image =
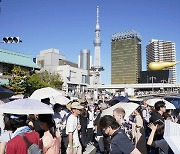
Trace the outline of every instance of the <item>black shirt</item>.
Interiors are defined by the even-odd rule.
[[[112,136],[110,144],[110,154],[130,154],[135,148],[135,147],[131,141],[127,136],[123,130],[122,129],[118,129]]]
[[[153,111],[151,116],[150,121],[151,122],[154,124],[156,124],[157,121],[160,120],[163,122],[164,121],[163,117],[159,112],[155,111]]]

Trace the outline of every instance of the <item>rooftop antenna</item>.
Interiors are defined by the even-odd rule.
[[[99,23],[99,6],[97,6],[97,23]]]

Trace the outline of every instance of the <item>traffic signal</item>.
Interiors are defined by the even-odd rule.
[[[19,37],[4,37],[3,39],[3,43],[22,43],[22,39],[21,41]]]

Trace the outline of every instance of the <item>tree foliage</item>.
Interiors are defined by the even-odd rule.
[[[14,66],[14,67],[11,72],[12,72],[12,77],[9,81],[9,85],[7,85],[7,89],[8,88],[15,92],[15,94],[24,94],[26,90],[26,82],[28,73],[24,71],[19,67],[21,66]]]
[[[27,78],[27,82],[26,93],[27,96],[31,95],[35,90],[46,87],[50,87],[58,89],[61,89],[63,83],[60,75],[55,73],[50,73],[47,71],[42,71],[44,72],[40,72],[32,75]]]
[[[58,89],[62,89],[62,86],[63,82],[60,74],[56,73],[51,73],[47,71],[45,71],[38,73],[38,74],[42,80],[50,85],[54,88]]]
[[[60,74],[52,73],[47,72],[49,71],[38,72],[40,73],[35,73],[31,75],[30,76],[29,72],[26,72],[21,69],[20,66],[14,66],[14,68],[12,70],[12,77],[9,81],[9,85],[7,85],[5,86],[15,92],[15,94],[25,94],[26,96],[30,96],[35,90],[46,87],[50,87],[58,89],[61,89],[62,87],[63,82],[61,78]]]

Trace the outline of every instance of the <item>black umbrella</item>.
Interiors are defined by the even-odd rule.
[[[120,102],[127,102],[125,103],[129,102],[129,99],[123,96],[116,96],[118,97],[114,97],[114,98],[110,100],[109,104],[112,106]]]
[[[8,98],[14,95],[14,92],[6,88],[0,86],[0,99],[3,99]]]

